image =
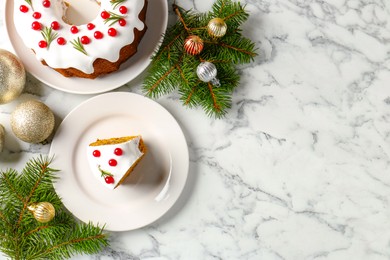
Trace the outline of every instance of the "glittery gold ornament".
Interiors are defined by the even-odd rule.
[[[0,152],[2,152],[4,148],[5,138],[5,132],[4,128],[0,123]]]
[[[28,206],[28,210],[33,214],[35,219],[39,222],[44,223],[46,223],[50,221],[54,218],[55,214],[55,209],[53,205],[51,203],[47,202],[38,202],[40,203],[33,204]]]
[[[199,37],[195,35],[189,35],[185,40],[184,47],[186,52],[191,55],[196,55],[200,54],[203,49],[203,40]]]
[[[227,26],[224,20],[220,18],[214,18],[210,20],[207,26],[208,32],[212,37],[216,37],[218,38],[222,37],[226,34],[227,28]]]
[[[30,100],[22,103],[12,112],[11,117],[11,124],[12,130],[17,137],[23,141],[30,143],[38,143],[43,141],[47,139],[53,131],[55,123],[55,119],[53,114],[49,107],[39,101],[35,100]]]
[[[15,99],[20,96],[24,88],[26,80],[26,73],[23,65],[19,59],[12,53],[2,49],[0,49],[0,104],[7,103]]]

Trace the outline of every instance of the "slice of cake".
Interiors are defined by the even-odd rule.
[[[87,155],[90,167],[92,171],[93,175],[95,175],[103,185],[111,189],[114,189],[120,185],[130,174],[146,153],[147,149],[142,138],[139,134],[138,136],[129,136],[98,140],[90,144],[87,149]]]

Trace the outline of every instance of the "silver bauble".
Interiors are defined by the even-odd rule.
[[[198,65],[197,70],[197,75],[200,80],[204,82],[212,82],[212,84],[218,87],[219,86],[220,86],[219,80],[216,78],[217,74],[217,69],[215,65],[213,63],[209,62],[205,61],[207,62],[202,62]]]
[[[30,100],[22,103],[12,112],[11,117],[11,124],[12,130],[17,137],[23,141],[30,143],[39,143],[47,139],[53,131],[55,123],[55,119],[53,114],[49,107],[39,101],[35,100]]]
[[[23,65],[19,59],[12,53],[2,49],[0,49],[0,104],[7,103],[15,99],[20,96],[24,88],[26,80],[26,73]]]
[[[5,131],[4,127],[0,124],[0,152],[2,152],[4,148],[5,138]]]

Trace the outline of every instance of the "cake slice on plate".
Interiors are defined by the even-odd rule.
[[[127,178],[147,152],[147,149],[141,136],[129,136],[106,139],[101,139],[89,144],[87,152],[88,161],[93,174],[96,176],[103,185],[110,189],[115,189]]]

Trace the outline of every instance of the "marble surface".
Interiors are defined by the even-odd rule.
[[[183,129],[189,146],[190,158],[189,176],[184,192],[172,209],[158,221],[138,230],[111,234],[111,246],[98,255],[74,257],[78,259],[373,259],[390,259],[390,70],[390,1],[379,0],[245,0],[246,7],[251,16],[243,28],[244,34],[255,41],[260,54],[253,63],[240,67],[241,79],[240,87],[234,92],[233,105],[225,120],[214,120],[206,117],[202,111],[185,109],[179,103],[175,94],[156,100],[171,112]],[[7,130],[5,150],[0,156],[0,167],[21,169],[26,161],[37,154],[47,154],[50,145],[31,145],[21,142],[13,136],[9,123],[10,114],[18,103],[31,98],[45,102],[55,112],[57,124],[77,105],[92,96],[63,93],[46,86],[29,75],[26,89],[22,96],[10,104],[0,106],[0,122]],[[196,0],[188,1],[180,0],[179,5],[201,11],[207,11],[213,1]],[[141,93],[142,75],[118,90]],[[9,49],[2,21],[0,27],[0,47]]]

